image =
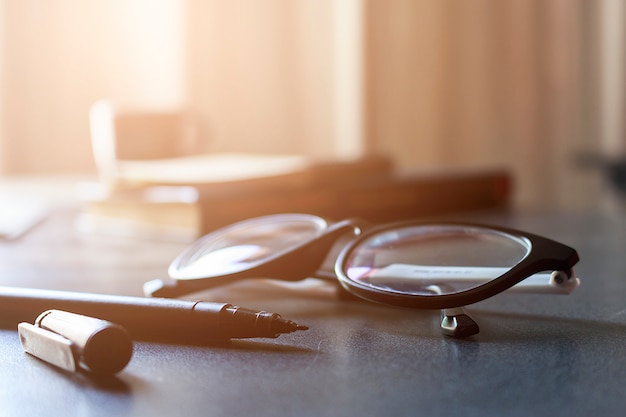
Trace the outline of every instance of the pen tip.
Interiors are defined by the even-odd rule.
[[[300,330],[308,330],[309,327],[304,325],[300,325],[290,320],[281,319],[275,323],[274,321],[276,333],[291,333]]]

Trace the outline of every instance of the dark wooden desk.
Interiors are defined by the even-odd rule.
[[[236,416],[486,416],[623,415],[626,405],[623,386],[626,376],[626,217],[595,214],[502,214],[479,219],[547,235],[577,248],[582,259],[577,269],[583,285],[571,296],[510,295],[506,293],[468,309],[481,325],[481,334],[467,340],[455,340],[441,336],[438,326],[438,313],[399,309],[362,302],[337,300],[331,288],[287,289],[261,282],[241,283],[205,294],[201,297],[274,311],[309,326],[310,330],[267,340],[234,341],[230,346],[184,346],[139,342],[129,366],[112,380],[99,380],[60,371],[23,353],[15,329],[0,329],[0,416],[36,416]],[[132,295],[140,295],[143,281],[165,276],[167,265],[184,245],[76,234],[71,212],[59,211],[18,241],[0,243],[0,285],[8,285]]]

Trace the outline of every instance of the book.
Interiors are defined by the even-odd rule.
[[[76,222],[77,229],[82,232],[175,241],[192,241],[202,232],[202,216],[198,190],[192,186],[156,186],[122,189],[112,189],[105,184],[97,182],[83,182],[77,188],[82,207]]]
[[[41,222],[47,217],[49,210],[48,204],[39,198],[16,195],[9,192],[0,192],[0,240],[11,240],[19,237]]]
[[[337,158],[327,159],[308,157],[301,155],[286,155],[251,153],[214,153],[172,158],[145,160],[125,160],[117,162],[117,175],[109,184],[118,188],[128,188],[159,185],[173,185],[206,186],[228,188],[245,185],[266,187],[270,186],[301,185],[311,182],[332,181],[338,173],[343,176],[352,176],[391,171],[392,165],[391,160],[383,155],[376,155],[354,158]]]
[[[272,188],[233,194],[219,193],[212,189],[199,187],[203,233],[247,218],[264,215],[291,212],[314,214],[336,220],[355,217],[374,222],[390,222],[481,210],[507,208],[510,199],[511,179],[508,172],[500,170],[448,173],[382,173],[359,180],[344,180],[338,177],[334,183],[315,184],[305,188],[295,187]]]

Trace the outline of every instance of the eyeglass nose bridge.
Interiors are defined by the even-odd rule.
[[[360,233],[364,223],[357,219],[346,219],[332,224],[319,236],[313,238],[297,247],[254,269],[254,272],[257,276],[289,281],[296,281],[313,276],[321,278],[337,279],[332,271],[332,275],[324,274],[321,277],[318,273],[325,263],[332,263],[331,270],[334,271],[334,266],[339,250],[331,250],[335,248],[342,248],[347,244],[340,238],[345,237],[349,242]],[[253,273],[250,269],[247,273]]]

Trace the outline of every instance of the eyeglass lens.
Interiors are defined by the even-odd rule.
[[[210,234],[196,243],[177,260],[175,273],[178,279],[188,279],[214,277],[239,272],[262,263],[272,257],[320,234],[326,227],[326,223],[316,216],[294,215],[275,219],[271,222],[261,221],[248,221],[239,223],[216,234]]]
[[[415,295],[437,295],[455,293],[476,287],[503,274],[525,258],[530,253],[531,245],[527,240],[498,231],[482,227],[447,225],[435,225],[431,226],[415,225],[383,231],[366,237],[352,248],[342,267],[345,277],[353,284],[369,289],[391,293]]]

